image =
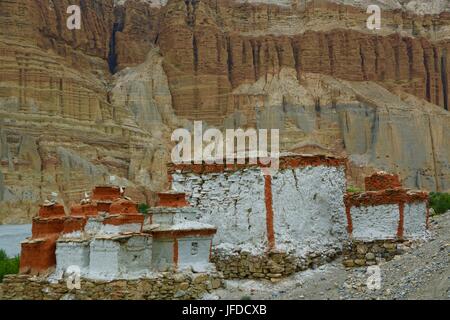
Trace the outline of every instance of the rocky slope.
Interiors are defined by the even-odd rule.
[[[131,195],[139,201],[152,201],[152,191],[162,189],[166,182],[165,172],[171,129],[190,124],[183,119],[202,120],[219,127],[264,127],[281,129],[283,149],[308,152],[321,152],[349,155],[352,162],[349,172],[354,184],[359,184],[364,173],[378,168],[399,173],[407,186],[436,190],[450,190],[449,106],[450,102],[450,9],[447,1],[434,0],[431,6],[424,6],[424,1],[376,1],[382,8],[382,29],[373,31],[366,29],[366,3],[362,1],[338,0],[331,1],[145,0],[101,0],[79,1],[57,0],[0,0],[0,159],[0,222],[25,221],[34,213],[35,204],[57,189],[66,205],[78,200],[83,191],[113,175],[121,176]],[[71,31],[66,28],[67,6],[78,2],[82,10],[82,29]]]

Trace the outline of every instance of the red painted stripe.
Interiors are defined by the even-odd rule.
[[[397,231],[397,236],[400,240],[401,239],[403,238],[404,228],[404,212],[405,202],[404,204],[403,202],[399,204],[399,221]]]
[[[179,256],[178,247],[178,240],[174,238],[173,247],[173,263],[176,268],[178,265],[178,254]]]
[[[272,190],[271,183],[271,177],[270,175],[266,175],[264,176],[265,180],[265,194],[266,216],[266,223],[269,249],[273,249],[275,246],[274,223],[273,222],[274,217],[273,208]]]
[[[190,236],[193,237],[197,237],[212,236],[217,233],[217,229],[213,228],[215,229],[205,229],[197,230],[193,229],[187,230],[154,230],[151,232],[153,236],[154,239],[170,238],[177,238]]]
[[[350,235],[352,234],[353,228],[351,213],[351,208],[350,206],[346,206],[346,210],[347,224],[347,230]]]
[[[211,239],[210,244],[209,260],[211,261],[212,255],[212,248],[213,242]]]

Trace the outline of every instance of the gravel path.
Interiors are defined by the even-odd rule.
[[[220,289],[207,298],[232,299],[367,299],[450,299],[450,211],[449,213],[430,219],[432,234],[430,241],[409,249],[406,253],[380,265],[381,288],[377,290],[371,290],[366,286],[369,275],[366,268],[345,269],[339,260],[316,269],[302,272],[274,284],[268,281],[242,280],[232,280],[226,281],[227,289]]]

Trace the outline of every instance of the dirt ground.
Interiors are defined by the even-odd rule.
[[[410,249],[406,253],[380,265],[381,285],[379,289],[369,289],[367,285],[369,275],[366,268],[345,269],[340,259],[316,269],[298,273],[277,283],[272,283],[268,281],[244,280],[226,280],[226,289],[219,289],[204,299],[293,299],[297,300],[306,299],[446,299],[450,301],[450,211],[443,215],[431,218],[431,236],[430,240]]]

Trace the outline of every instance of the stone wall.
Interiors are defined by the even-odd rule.
[[[344,245],[343,250],[343,264],[347,267],[356,267],[376,265],[377,264],[384,261],[391,261],[396,255],[403,254],[408,248],[409,242],[407,242],[396,240],[378,240],[376,241],[367,242],[361,241],[353,241]]]
[[[91,280],[81,279],[81,287],[79,290],[75,289],[68,289],[66,281],[63,280],[57,283],[50,283],[45,280],[24,275],[12,275],[6,276],[0,286],[0,300],[63,300],[68,299],[85,300],[89,300],[93,299],[98,300],[124,300],[163,300],[180,299],[187,300],[200,298],[207,293],[222,286],[223,282],[219,274],[187,274],[179,273],[177,274],[166,272],[154,278],[147,278],[135,280],[95,281]]]
[[[245,251],[236,251],[232,254],[221,252],[221,250],[214,250],[211,261],[215,263],[217,270],[223,273],[224,278],[229,279],[240,279],[244,278],[259,279],[266,279],[275,282],[282,278],[293,274],[293,273],[316,267],[331,261],[337,257],[341,252],[332,249],[322,254],[316,254],[312,253],[303,258],[296,257],[295,255],[284,252],[273,251],[260,255],[253,255],[249,252]]]

